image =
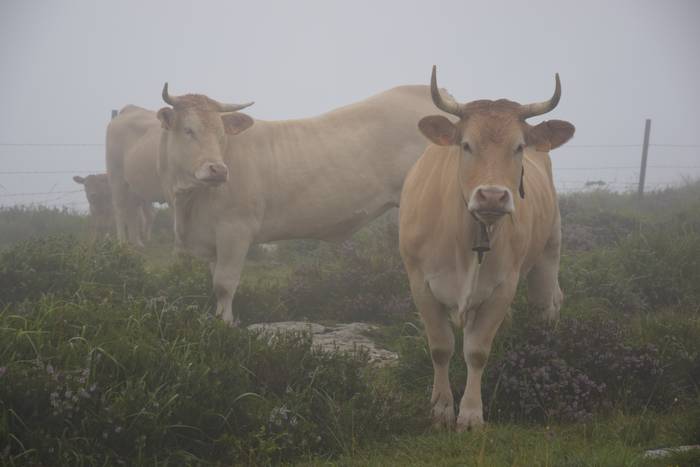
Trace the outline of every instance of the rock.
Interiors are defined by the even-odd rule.
[[[360,349],[367,352],[371,363],[376,366],[381,367],[392,365],[398,361],[398,354],[378,347],[366,334],[378,327],[364,323],[358,323],[340,324],[325,326],[316,323],[293,321],[288,322],[263,323],[247,326],[250,330],[272,335],[284,332],[310,332],[312,339],[312,345],[320,348],[324,351],[336,351],[351,353]]]
[[[688,451],[693,450],[700,450],[700,445],[688,445],[684,446],[672,447],[667,448],[663,448],[651,450],[647,450],[644,455],[645,458],[663,458],[674,454]]]

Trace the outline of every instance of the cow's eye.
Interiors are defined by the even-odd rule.
[[[466,152],[471,152],[471,148],[468,142],[463,142],[462,145],[462,149]]]
[[[520,143],[516,148],[514,152],[515,155],[518,155],[522,153],[525,147],[524,144]]]
[[[194,130],[193,130],[190,128],[185,128],[184,131],[186,135],[190,137],[194,137]]]

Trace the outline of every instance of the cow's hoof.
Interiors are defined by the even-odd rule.
[[[433,405],[432,414],[433,428],[437,430],[441,430],[445,429],[450,430],[453,428],[455,421],[455,416],[453,403],[450,401],[439,401]]]
[[[457,420],[457,424],[456,428],[458,432],[470,431],[475,430],[481,430],[484,426],[483,416],[481,411],[474,410],[472,411],[460,412],[459,416]]]

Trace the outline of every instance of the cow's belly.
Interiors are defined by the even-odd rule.
[[[309,203],[304,206],[293,206],[283,211],[278,211],[273,215],[267,215],[261,230],[260,236],[257,240],[261,242],[298,238],[308,238],[324,240],[335,240],[344,239],[391,208],[398,205],[398,193],[383,192],[363,199],[318,199],[316,205]]]
[[[459,298],[460,288],[456,274],[448,272],[443,272],[441,273],[435,274],[430,277],[426,278],[431,291],[434,297],[445,306],[451,308],[457,307]]]

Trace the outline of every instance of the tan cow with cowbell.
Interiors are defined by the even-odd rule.
[[[421,117],[434,110],[428,86],[400,86],[361,101],[312,118],[283,121],[260,121],[235,111],[248,105],[226,106],[202,95],[170,96],[166,85],[163,91],[163,100],[172,106],[161,109],[158,114],[164,129],[160,147],[159,169],[174,213],[176,242],[186,250],[209,261],[212,269],[214,291],[217,297],[217,314],[232,325],[237,322],[232,310],[232,300],[239,281],[246,254],[251,244],[287,239],[304,238],[335,240],[344,238],[398,203],[405,176],[426,147],[426,142],[416,126]]]
[[[408,274],[413,297],[426,329],[434,370],[434,380],[431,400],[434,424],[450,428],[455,422],[453,399],[448,377],[449,362],[454,352],[454,337],[450,317],[464,329],[464,356],[468,370],[467,384],[459,408],[457,428],[461,430],[482,426],[483,422],[481,378],[497,330],[508,312],[521,276],[527,276],[528,300],[551,320],[557,320],[563,297],[558,281],[561,237],[560,217],[548,151],[564,144],[574,135],[574,126],[566,121],[550,120],[531,126],[525,120],[552,111],[559,102],[561,91],[558,74],[554,95],[546,102],[524,105],[504,99],[494,101],[482,100],[461,104],[438,93],[435,67],[433,67],[431,85],[433,101],[438,108],[459,118],[455,123],[440,115],[426,116],[419,123],[420,130],[432,143],[411,170],[404,184],[400,206],[400,251]]]

